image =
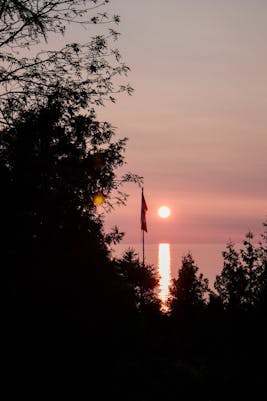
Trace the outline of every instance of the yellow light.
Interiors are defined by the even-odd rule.
[[[169,207],[165,206],[161,206],[158,210],[158,215],[162,218],[166,218],[170,216],[171,212]]]
[[[93,202],[95,206],[99,206],[103,204],[105,200],[104,195],[101,193],[99,192],[93,195]]]
[[[160,280],[159,296],[162,302],[162,310],[166,312],[168,310],[167,305],[166,303],[169,295],[169,287],[171,280],[171,269],[170,264],[171,266],[170,253],[170,244],[168,243],[160,243],[158,249],[158,266],[159,270]]]

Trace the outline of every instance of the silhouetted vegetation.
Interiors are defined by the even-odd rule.
[[[191,253],[189,253],[182,258],[182,266],[178,272],[178,278],[172,280],[172,285],[170,288],[170,292],[171,296],[169,302],[170,315],[177,316],[191,317],[201,312],[205,307],[208,290],[208,279],[203,278],[203,274],[197,275],[198,267],[194,265],[194,261]]]
[[[20,57],[14,50],[26,46],[30,48],[51,33],[63,33],[67,22],[74,23],[86,14],[89,5],[101,5],[97,0],[85,1],[0,1],[0,46],[3,50],[1,57],[3,65],[0,75],[1,94],[0,171],[1,260],[7,294],[5,304],[7,339],[4,344],[8,355],[6,370],[10,372],[10,393],[15,385],[22,396],[70,398],[93,397],[97,399],[112,398],[127,400],[187,400],[193,397],[200,400],[259,399],[257,393],[265,392],[267,319],[267,222],[263,223],[262,242],[255,244],[253,234],[247,233],[240,250],[231,242],[223,252],[224,263],[221,272],[216,278],[213,292],[195,264],[191,252],[184,256],[171,286],[168,312],[162,311],[158,293],[159,278],[154,266],[143,265],[134,249],[129,249],[119,258],[112,257],[111,246],[122,239],[123,235],[117,227],[106,235],[104,228],[104,211],[110,210],[117,203],[125,204],[127,196],[121,190],[121,184],[131,181],[140,184],[141,178],[129,173],[122,177],[117,177],[117,169],[123,165],[126,138],[115,140],[115,131],[109,123],[98,121],[93,105],[103,103],[115,91],[111,81],[115,75],[127,72],[128,68],[121,64],[118,52],[112,51],[118,66],[110,64],[105,57],[109,54],[106,39],[100,35],[85,45],[72,44],[59,51],[36,55],[32,60]],[[87,21],[96,24],[108,19],[106,14],[96,14]],[[97,195],[104,204],[99,208],[95,200]],[[132,91],[126,85],[121,90]]]
[[[88,106],[104,104],[108,100],[115,103],[115,94],[122,92],[132,93],[133,89],[119,78],[127,75],[129,68],[122,60],[119,50],[113,47],[120,34],[116,31],[120,18],[117,14],[109,15],[105,7],[110,0],[10,0],[6,1],[0,0],[0,60],[1,64],[0,75],[0,126],[10,126],[22,108],[32,107],[45,104],[48,96],[52,95],[60,87],[69,103],[84,109]],[[65,34],[76,26],[83,26],[83,42],[73,42],[61,44]],[[102,33],[92,29],[99,24],[102,28]],[[46,43],[50,44],[48,51]]]

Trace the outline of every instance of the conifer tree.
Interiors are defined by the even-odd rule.
[[[152,315],[159,314],[160,306],[160,301],[157,297],[156,292],[159,281],[158,276],[153,266],[149,265],[143,265],[134,249],[130,248],[125,251],[121,258],[116,260],[117,270],[119,275],[123,280],[127,289],[128,294],[133,300],[137,311],[142,315]]]
[[[216,278],[214,286],[218,293],[220,298],[224,305],[232,309],[237,309],[241,307],[246,301],[246,296],[247,280],[240,259],[239,252],[235,248],[233,242],[228,242],[226,246],[226,251],[223,251],[224,262],[222,271]]]
[[[185,316],[195,314],[204,309],[206,303],[209,290],[208,285],[208,279],[204,278],[202,273],[198,274],[198,269],[190,252],[182,258],[182,265],[178,272],[178,278],[172,280],[172,284],[170,288],[170,297],[168,302],[170,310],[170,315],[175,316]]]

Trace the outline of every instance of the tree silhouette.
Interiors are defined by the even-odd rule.
[[[131,247],[125,251],[121,258],[116,260],[118,275],[122,277],[125,283],[125,287],[127,287],[128,296],[132,296],[137,310],[140,314],[144,315],[159,314],[160,308],[160,301],[156,295],[156,290],[159,283],[159,279],[153,266],[147,265],[143,266],[139,259],[138,255]]]
[[[86,115],[81,115],[73,108],[65,107],[64,99],[59,92],[58,97],[51,97],[46,107],[22,112],[12,128],[1,131],[0,172],[3,194],[1,198],[1,251],[8,276],[9,300],[11,305],[15,302],[21,317],[31,325],[36,317],[42,326],[51,327],[52,322],[60,328],[73,319],[87,322],[92,321],[101,326],[103,318],[107,325],[112,316],[120,316],[127,308],[128,302],[121,288],[121,281],[109,259],[109,243],[120,240],[121,236],[117,229],[107,235],[103,232],[104,214],[97,211],[99,207],[94,204],[94,194],[101,192],[105,199],[104,205],[113,205],[113,196],[120,202],[126,201],[119,189],[121,183],[126,182],[132,177],[128,174],[117,181],[116,171],[124,162],[123,154],[126,139],[113,140],[114,132],[111,126],[105,122],[101,123],[97,121],[93,110]],[[105,312],[108,304],[110,319]]]
[[[241,265],[239,253],[235,250],[233,242],[229,242],[226,246],[226,251],[223,251],[224,265],[221,274],[216,276],[216,278],[214,286],[218,293],[221,300],[222,300],[223,304],[232,309],[237,309],[242,307],[246,300],[246,294],[247,282],[244,270],[243,270]]]
[[[219,313],[218,326],[218,336],[217,340],[219,344],[217,348],[220,352],[216,354],[216,360],[211,363],[216,363],[218,367],[222,369],[221,376],[226,382],[230,383],[237,396],[243,399],[254,397],[255,392],[263,391],[265,379],[262,364],[266,363],[267,352],[265,339],[267,326],[266,315],[266,305],[264,301],[266,294],[266,255],[263,244],[254,245],[253,240],[253,234],[249,231],[243,241],[243,247],[238,251],[231,242],[227,244],[227,250],[223,252],[224,264],[221,274],[217,276],[214,285],[224,306],[224,313]],[[250,384],[243,386],[244,378]],[[221,378],[216,378],[218,384]],[[228,369],[231,365],[234,369]],[[214,323],[215,319],[210,324]]]
[[[251,231],[246,234],[246,238],[243,242],[244,248],[240,250],[243,268],[247,279],[246,297],[246,301],[247,308],[255,307],[258,303],[260,288],[261,288],[260,279],[263,273],[263,265],[262,265],[260,248],[255,246],[252,241],[254,236]]]
[[[218,293],[221,300],[227,309],[236,310],[241,309],[244,311],[257,307],[264,282],[266,252],[261,244],[255,245],[252,242],[254,235],[249,231],[243,241],[243,248],[238,251],[235,248],[233,243],[229,242],[226,246],[227,250],[223,252],[224,264],[222,272],[216,278],[214,286]]]
[[[197,313],[202,310],[206,304],[206,297],[208,293],[208,280],[202,276],[204,274],[197,274],[198,270],[198,266],[195,266],[193,258],[190,252],[182,258],[182,265],[178,272],[178,278],[172,280],[172,284],[170,288],[170,298],[168,302],[170,309],[170,314],[173,316],[188,316]]]
[[[259,305],[262,311],[266,314],[267,308],[267,221],[265,221],[264,223],[263,221],[264,232],[261,234],[262,240],[259,245],[259,255],[260,263],[262,267],[260,272],[259,283]],[[267,326],[267,322],[266,320],[266,324]]]
[[[71,104],[76,104],[83,108],[93,104],[101,104],[108,99],[115,101],[114,94],[120,91],[126,91],[132,94],[132,89],[128,84],[124,84],[117,80],[113,80],[115,76],[127,75],[129,69],[122,60],[118,49],[113,49],[112,44],[120,34],[113,29],[113,24],[117,25],[120,20],[118,15],[109,16],[104,7],[109,1],[87,0],[26,0],[20,1],[11,0],[0,2],[0,58],[1,62],[0,77],[0,121],[1,125],[12,125],[14,119],[22,108],[45,104],[47,97],[55,92],[60,86]],[[107,24],[111,27],[103,34],[96,34],[86,39],[85,43],[68,43],[61,49],[40,50],[42,46],[50,42],[51,34],[55,38],[63,36],[65,32],[75,25],[80,25],[85,27],[99,25]]]

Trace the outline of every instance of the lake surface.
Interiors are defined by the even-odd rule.
[[[158,271],[161,277],[161,298],[165,298],[167,296],[168,286],[172,278],[177,278],[177,273],[181,266],[182,257],[190,251],[195,261],[195,265],[199,268],[198,273],[202,273],[209,281],[210,288],[213,289],[214,282],[217,274],[220,274],[223,266],[222,252],[225,250],[226,244],[145,244],[145,263],[153,265]],[[141,244],[119,244],[114,247],[114,256],[121,256],[127,249],[132,248],[137,252],[141,262],[143,253]]]

